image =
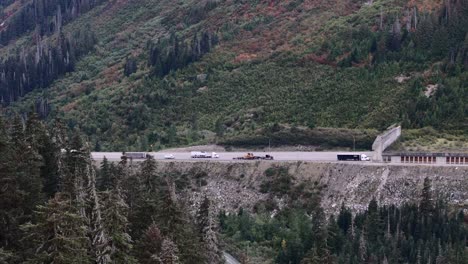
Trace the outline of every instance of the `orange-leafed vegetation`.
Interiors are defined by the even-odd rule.
[[[439,10],[446,1],[442,0],[409,0],[407,6],[410,7],[416,7],[419,11],[424,12],[428,12],[436,10]]]

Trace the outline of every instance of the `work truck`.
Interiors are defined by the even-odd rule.
[[[272,156],[268,154],[264,156],[256,156],[252,153],[248,153],[244,156],[240,157],[235,157],[232,159],[237,160],[273,160],[273,156]]]
[[[128,159],[140,159],[153,158],[154,156],[148,153],[144,152],[123,152],[122,155],[122,157],[126,157]]]

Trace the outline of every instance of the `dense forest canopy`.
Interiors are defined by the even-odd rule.
[[[161,263],[165,264],[186,263],[220,263],[221,256],[216,231],[215,218],[212,214],[211,203],[207,198],[201,203],[196,215],[190,215],[185,204],[175,195],[182,189],[174,183],[177,178],[171,175],[161,175],[156,173],[157,162],[151,158],[139,164],[134,164],[124,158],[118,163],[102,162],[98,171],[91,159],[88,145],[77,132],[68,133],[59,119],[52,127],[46,127],[35,114],[30,114],[27,119],[18,116],[10,122],[0,121],[0,182],[2,187],[0,191],[0,263]]]
[[[239,245],[241,253],[246,251],[255,256],[259,255],[267,259],[265,252],[274,254],[274,263],[320,264],[329,263],[436,263],[467,263],[468,259],[466,244],[467,233],[465,216],[461,210],[458,214],[452,212],[443,204],[432,205],[430,211],[425,211],[423,205],[418,206],[407,204],[400,207],[392,206],[379,206],[374,199],[365,212],[354,215],[347,208],[343,207],[337,216],[332,216],[327,220],[321,208],[313,211],[311,215],[306,214],[302,209],[295,208],[282,211],[274,218],[270,218],[266,212],[251,214],[242,210],[237,214],[227,216],[220,214],[222,232],[230,242]],[[242,258],[249,259],[248,255],[241,254]]]

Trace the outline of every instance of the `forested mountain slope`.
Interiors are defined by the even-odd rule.
[[[0,65],[0,93],[3,104],[14,110],[28,111],[33,103],[42,116],[63,118],[70,127],[77,127],[88,135],[97,149],[147,149],[151,146],[169,146],[216,140],[239,144],[266,144],[254,135],[284,132],[285,136],[303,134],[306,143],[315,127],[371,129],[360,133],[375,135],[376,131],[399,121],[406,128],[430,127],[466,140],[468,102],[468,0],[385,1],[337,0],[250,1],[244,0],[220,1],[119,0],[113,1],[53,1],[5,1],[1,35],[3,61]],[[341,145],[348,147],[356,130],[343,130],[350,140]]]

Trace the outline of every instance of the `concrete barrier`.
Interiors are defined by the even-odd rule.
[[[374,142],[372,146],[372,149],[374,152],[372,159],[374,161],[379,162],[383,162],[383,158],[382,155],[383,151],[397,140],[401,135],[401,126],[392,126],[384,132],[382,134],[378,135]]]

